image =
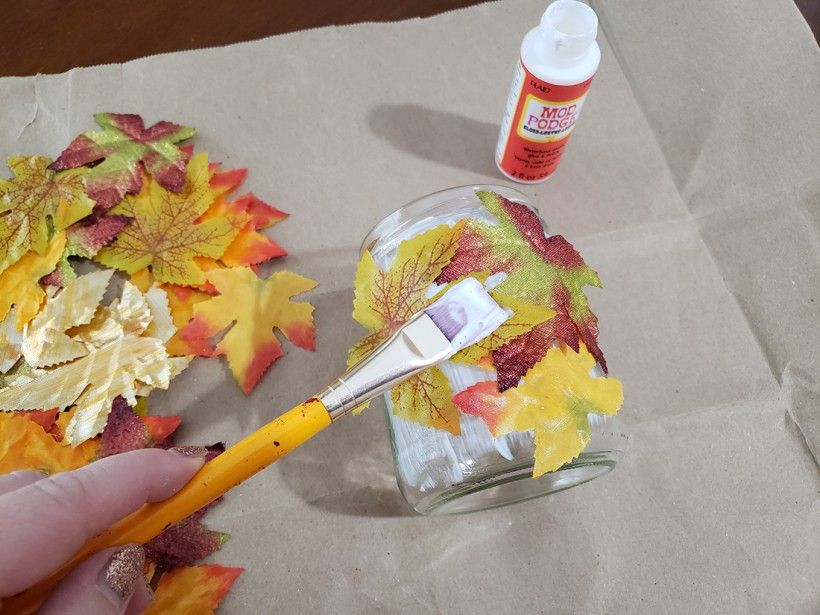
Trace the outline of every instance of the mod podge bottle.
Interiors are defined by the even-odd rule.
[[[503,174],[517,182],[536,183],[546,180],[555,170],[579,116],[592,80],[600,61],[600,50],[596,42],[598,19],[592,8],[576,0],[556,0],[545,10],[539,25],[529,31],[523,39],[519,61],[508,98],[496,151],[496,163]]]

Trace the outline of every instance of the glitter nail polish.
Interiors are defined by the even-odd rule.
[[[144,549],[139,545],[125,545],[113,554],[103,572],[101,581],[118,597],[120,601],[124,602],[132,595],[137,583],[141,578],[145,561]]]

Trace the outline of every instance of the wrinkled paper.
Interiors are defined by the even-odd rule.
[[[680,4],[626,0],[593,4],[600,13],[602,64],[560,167],[545,184],[522,186],[551,228],[573,242],[605,284],[589,292],[610,369],[624,382],[625,456],[613,473],[571,490],[527,503],[468,516],[425,518],[411,516],[396,487],[380,401],[354,420],[340,422],[240,487],[208,521],[233,535],[219,562],[248,569],[223,603],[222,613],[286,612],[291,613],[573,613],[812,613],[818,604],[820,508],[817,504],[817,383],[820,373],[818,230],[820,55],[807,27],[790,0]],[[246,400],[218,361],[195,362],[169,388],[150,397],[158,413],[185,415],[182,442],[234,441],[313,393],[344,369],[346,350],[362,333],[349,314],[359,244],[369,228],[394,208],[435,190],[468,183],[507,183],[492,164],[495,142],[522,35],[537,23],[546,1],[492,3],[423,20],[314,30],[223,48],[171,54],[52,76],[0,79],[0,155],[41,151],[53,157],[79,131],[94,130],[94,111],[140,112],[148,124],[166,117],[208,129],[192,141],[216,160],[252,169],[246,186],[292,214],[276,228],[287,237],[289,255],[270,268],[294,270],[320,283],[314,295],[318,351],[280,362]]]

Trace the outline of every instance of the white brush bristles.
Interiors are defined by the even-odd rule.
[[[510,315],[491,297],[478,280],[470,277],[455,285],[446,292],[434,303],[424,310],[450,342],[455,352],[475,343],[494,332]]]

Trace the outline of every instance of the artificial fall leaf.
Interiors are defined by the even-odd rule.
[[[252,227],[257,230],[264,229],[274,225],[288,217],[288,214],[266,203],[257,197],[251,192],[240,197],[235,200],[239,207],[250,216]]]
[[[123,286],[121,296],[113,301],[109,306],[101,306],[97,308],[92,319],[86,324],[72,328],[69,333],[73,340],[81,342],[89,347],[101,348],[128,335],[138,336],[146,332],[152,322],[153,314],[146,297],[132,284],[126,281]],[[111,270],[101,272],[110,274]],[[80,280],[89,277],[84,275]]]
[[[153,440],[147,427],[141,418],[133,412],[124,397],[118,395],[113,401],[106,425],[101,434],[99,456],[105,457],[130,451],[151,447]]]
[[[286,251],[275,242],[257,231],[261,229],[276,223],[285,218],[287,214],[275,210],[280,216],[271,215],[266,218],[252,215],[248,209],[255,201],[259,206],[270,207],[251,195],[230,202],[229,208],[237,213],[233,214],[238,229],[236,236],[219,259],[228,267],[256,265],[271,259],[287,255]]]
[[[499,327],[492,333],[477,343],[467,347],[452,357],[452,361],[476,365],[481,365],[483,361],[500,348],[528,333],[536,327],[544,325],[555,316],[555,312],[548,307],[528,303],[511,296],[507,296],[491,291],[491,295],[500,306],[512,312],[511,316]]]
[[[72,470],[87,464],[96,457],[99,444],[95,441],[85,442],[76,447],[66,447],[59,442],[40,425],[33,421],[16,413],[0,413],[0,474],[26,469],[44,471],[50,474],[66,470]]]
[[[56,426],[59,413],[58,409],[49,409],[51,410],[34,411],[11,413],[21,416],[38,424],[47,432],[51,433],[58,440],[62,440],[62,434]]]
[[[149,447],[169,448],[174,445],[173,440],[173,434],[182,421],[180,416],[141,415],[136,412],[137,408],[132,408],[122,396],[114,398],[107,423],[99,439],[101,457]]]
[[[202,519],[212,506],[220,502],[221,498],[203,507],[182,521],[169,526],[160,534],[144,545],[147,557],[162,569],[168,569],[192,565],[217,551],[230,538],[227,533],[210,530],[202,524]]]
[[[156,447],[167,448],[173,446],[173,434],[179,426],[181,422],[181,416],[170,416],[151,415],[140,417]]]
[[[155,279],[162,282],[192,286],[205,284],[205,274],[193,259],[197,257],[219,258],[234,238],[236,230],[226,218],[215,218],[196,223],[197,219],[210,207],[213,198],[209,185],[207,154],[201,153],[194,156],[189,163],[184,185],[179,193],[170,192],[152,178],[145,182],[139,194],[127,197],[110,212],[132,218],[132,222],[122,230],[113,242],[99,251],[95,260],[131,274],[149,266]]]
[[[181,422],[181,416],[141,415],[137,413],[137,407],[132,408],[123,397],[117,397],[113,401],[107,424],[100,436],[100,457],[149,447],[168,448],[174,446],[173,435]],[[147,398],[138,398],[143,402]],[[206,446],[206,451],[212,450]],[[24,414],[36,414],[29,412]]]
[[[527,372],[520,384],[502,393],[498,392],[496,383],[492,381],[480,382],[457,394],[452,400],[462,412],[480,417],[495,437],[511,433],[534,430],[535,444],[535,456],[534,477],[556,470],[579,455],[590,441],[589,413],[615,415],[624,400],[621,383],[612,377],[594,377],[589,374],[597,361],[581,343],[578,353],[566,346],[550,348],[539,362]]]
[[[416,376],[405,381],[394,387],[391,391],[392,410],[394,414],[412,422],[447,431],[454,435],[460,435],[460,415],[458,409],[452,401],[452,391],[446,376],[439,368],[433,367],[422,372]]]
[[[284,256],[288,253],[275,242],[257,231],[273,225],[286,218],[287,214],[269,205],[251,193],[232,200],[228,198],[244,180],[247,174],[245,169],[221,171],[218,163],[211,166],[212,175],[210,181],[211,189],[215,199],[214,203],[202,217],[200,221],[216,218],[224,218],[230,221],[236,231],[236,236],[219,259],[229,267],[256,265],[271,259]]]
[[[208,339],[201,339],[187,340],[182,338],[181,331],[189,322],[193,316],[193,309],[195,305],[211,298],[207,293],[194,289],[172,285],[166,286],[173,324],[178,330],[166,343],[167,352],[173,356],[193,355],[197,356],[210,357],[214,356],[215,350],[211,343]]]
[[[416,313],[434,301],[427,293],[456,252],[461,231],[464,225],[463,221],[453,226],[441,225],[400,243],[394,260],[386,270],[381,270],[368,250],[359,261],[356,274],[353,317],[371,332],[350,349],[348,365],[357,363],[397,330]],[[411,378],[391,391],[394,407],[394,413],[428,426],[436,425],[457,435],[460,430],[457,411],[450,401],[451,392],[447,379],[435,368]]]
[[[15,321],[16,315],[13,307],[6,316],[4,320],[0,321],[0,374],[4,374],[10,370],[18,361],[22,355],[22,351],[21,347],[24,340],[24,335],[19,331],[15,325]]]
[[[106,270],[80,277],[54,296],[33,323],[20,346],[27,361],[22,363],[26,368],[12,380],[7,378],[8,386],[0,391],[0,410],[33,410],[52,407],[63,408],[76,404],[76,411],[66,429],[67,440],[73,444],[89,439],[103,429],[115,398],[121,395],[133,406],[137,395],[147,395],[153,388],[167,388],[171,379],[187,366],[189,357],[170,358],[162,344],[174,331],[162,289],[153,289],[144,295],[132,284],[125,282],[121,295],[107,306],[98,306],[113,272]],[[50,371],[43,371],[37,366],[65,363]],[[158,337],[146,336],[156,319],[160,321],[152,332]],[[63,362],[82,357],[70,363]]]
[[[102,247],[110,243],[122,229],[130,223],[131,219],[124,216],[111,215],[99,218],[90,222],[86,218],[66,228],[66,246],[62,257],[54,271],[40,280],[42,284],[59,287],[63,287],[77,277],[69,258],[72,257],[93,258]]]
[[[8,370],[5,374],[0,374],[0,389],[30,382],[48,372],[45,370],[32,368],[24,361],[17,361],[12,368]]]
[[[94,204],[86,194],[83,178],[87,171],[83,169],[58,173],[48,168],[50,160],[40,156],[8,158],[8,164],[15,177],[10,180],[0,180],[0,273],[16,262],[25,254],[32,251],[43,257],[53,233],[61,231],[78,220],[90,214]]]
[[[145,448],[158,447],[166,448],[172,446],[171,436],[180,423],[180,417],[138,416],[131,408],[125,398],[118,396],[113,401],[107,424],[99,439],[99,458]],[[218,550],[228,538],[227,534],[207,529],[202,523],[202,518],[212,506],[219,502],[221,497],[178,523],[173,524],[145,545],[146,555],[158,567],[166,569],[193,564]],[[216,446],[203,448],[209,460],[222,452],[225,448]]]
[[[151,314],[151,319],[145,331],[146,336],[157,338],[166,343],[175,335],[177,328],[173,321],[168,296],[165,290],[156,286],[152,286],[144,295],[149,310]]]
[[[125,336],[98,349],[94,349],[85,356],[54,369],[30,382],[23,383],[0,390],[0,410],[31,410],[54,407],[63,408],[76,404],[77,410],[66,430],[66,440],[75,445],[91,438],[101,432],[105,425],[114,398],[122,394],[133,405],[138,387],[167,388],[173,372],[161,340],[145,337]]]
[[[544,356],[545,350],[559,343],[563,343],[577,352],[580,340],[577,328],[569,316],[565,311],[561,311],[546,322],[537,325],[528,332],[523,333],[516,338],[508,340],[504,345],[492,349],[492,364],[497,369],[498,391],[502,392],[517,385],[521,378],[528,371]]]
[[[15,325],[19,331],[37,314],[46,295],[39,283],[40,278],[53,271],[63,252],[66,241],[65,232],[59,232],[48,243],[43,256],[33,252],[29,252],[12,265],[0,273],[0,319],[5,319],[10,310],[12,305],[16,305]]]
[[[154,595],[154,600],[145,612],[145,615],[163,615],[170,613],[177,615],[207,615],[214,612],[244,569],[224,567],[216,565],[203,565],[199,566],[184,567],[163,573]]]
[[[384,331],[382,338],[386,338],[399,328],[416,313],[430,304],[432,300],[427,295],[427,291],[456,253],[459,238],[464,222],[460,221],[453,227],[441,225],[400,243],[395,257],[386,272],[379,268],[368,250],[364,253],[358,265],[356,274],[353,318],[373,333]]]
[[[472,219],[466,226],[458,251],[439,277],[438,282],[448,282],[476,270],[487,270],[493,273],[505,272],[506,278],[497,288],[498,292],[531,302],[546,305],[558,313],[566,313],[574,324],[578,334],[552,340],[577,348],[576,337],[581,339],[606,372],[606,363],[597,341],[597,319],[589,308],[583,289],[586,285],[601,286],[599,276],[588,267],[573,246],[561,236],[546,237],[537,215],[524,205],[512,202],[496,193],[485,191],[476,191],[477,196],[498,221],[495,225]],[[499,383],[503,386],[516,381],[527,368],[508,360],[505,365],[495,368],[500,372]],[[557,334],[567,331],[561,327],[555,327],[553,331]],[[540,346],[541,356],[552,344]],[[529,355],[538,349],[531,347]]]
[[[219,269],[208,272],[208,279],[221,295],[193,305],[193,319],[179,332],[183,340],[206,340],[231,327],[216,346],[216,353],[226,355],[231,371],[244,392],[248,394],[271,364],[284,354],[280,344],[274,333],[274,328],[280,329],[287,339],[302,348],[311,351],[315,349],[315,337],[312,313],[314,308],[310,303],[291,301],[291,297],[307,292],[316,286],[316,282],[287,271],[278,272],[262,280],[248,267]]]
[[[22,352],[29,366],[35,368],[46,367],[65,362],[87,354],[88,350],[83,343],[66,335],[68,329],[89,323],[93,317],[113,274],[113,270],[104,270],[77,278],[47,302],[42,310],[31,322],[21,347]]]
[[[209,164],[209,170],[211,174],[210,181],[211,188],[215,198],[218,198],[229,194],[237,190],[247,177],[248,171],[244,168],[231,169],[226,171],[221,169],[221,163],[217,162],[213,162]],[[192,155],[192,147],[190,152]]]
[[[132,114],[98,113],[93,117],[104,130],[84,133],[75,138],[50,167],[55,170],[63,170],[98,163],[89,170],[86,181],[88,194],[95,200],[97,213],[102,214],[121,200],[126,194],[139,192],[142,184],[142,165],[159,185],[172,192],[179,192],[184,186],[187,155],[174,144],[195,135],[196,129],[164,121],[159,122],[146,129],[142,117]]]
[[[146,293],[155,283],[154,278],[149,268],[145,267],[134,272],[129,275],[129,281],[137,287],[141,292]]]
[[[348,358],[349,365],[354,365],[396,331],[412,316],[432,302],[427,293],[434,281],[455,253],[463,223],[459,222],[454,228],[442,225],[401,243],[389,268],[384,272],[378,267],[369,251],[364,253],[357,267],[353,317],[371,332],[352,348]],[[460,432],[458,414],[450,401],[451,392],[447,381],[438,370],[430,370],[405,381],[391,392],[395,414],[428,426],[436,425],[456,434]]]

